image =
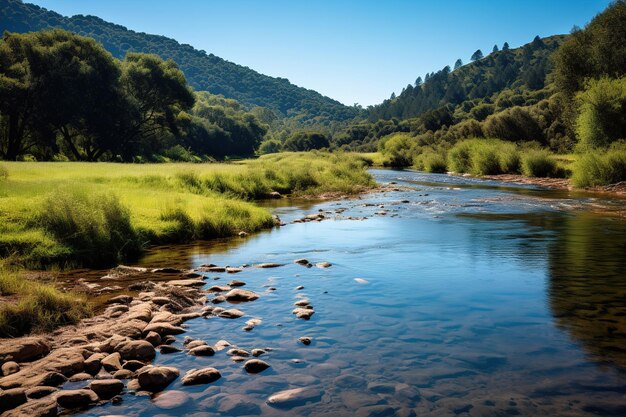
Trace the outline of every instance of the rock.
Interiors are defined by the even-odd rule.
[[[369,406],[358,409],[354,416],[358,417],[390,417],[395,416],[395,410],[391,406],[385,405],[372,405],[374,406]]]
[[[233,280],[229,282],[228,285],[229,286],[233,288],[238,287],[245,286],[246,284],[245,282],[236,280]]]
[[[221,273],[226,271],[226,269],[227,268],[218,266],[212,265],[214,266],[202,267],[201,266],[201,271],[204,272],[210,272],[217,273]]]
[[[27,397],[23,388],[15,388],[2,391],[0,391],[0,414],[7,410],[11,410],[23,404],[27,401]]]
[[[146,365],[142,362],[137,360],[127,360],[123,365],[123,369],[133,371],[133,372],[138,370],[144,367]]]
[[[231,287],[229,286],[222,286],[214,285],[216,286],[212,286],[206,290],[210,293],[222,292],[226,292],[231,290]]]
[[[121,393],[124,388],[124,383],[117,379],[110,379],[106,380],[98,380],[90,382],[89,388],[96,393],[99,398],[103,400],[108,400]]]
[[[226,298],[224,296],[220,295],[220,296],[215,297],[210,301],[214,304],[217,304],[222,303],[226,301]]]
[[[246,360],[246,358],[241,356],[233,356],[232,355],[231,360],[236,363],[242,362]]]
[[[161,391],[165,388],[179,376],[179,372],[178,369],[171,367],[158,366],[154,367],[151,367],[143,371],[138,374],[138,381],[141,388],[151,392],[157,392]]]
[[[267,351],[263,349],[253,349],[251,352],[253,357],[258,357],[266,353],[267,353]]]
[[[307,267],[311,266],[310,262],[306,259],[302,258],[303,259],[298,259],[293,262],[295,263],[303,266],[307,266]]]
[[[312,343],[312,339],[309,337],[301,337],[297,340],[303,344],[308,346],[309,345]]]
[[[170,345],[160,345],[159,347],[158,345],[159,352],[162,354],[169,354],[179,352],[182,350],[178,348]]]
[[[134,377],[135,373],[134,372],[127,369],[122,369],[117,371],[113,374],[113,378],[120,380],[130,379]]]
[[[384,403],[384,400],[380,397],[378,395],[354,390],[343,390],[340,395],[343,405],[352,410],[356,410],[365,407],[377,405]]]
[[[303,319],[305,320],[309,320],[314,313],[314,309],[308,309],[299,307],[299,308],[294,309],[291,314],[295,314],[297,318]]]
[[[250,353],[248,351],[238,348],[232,348],[227,351],[227,354],[230,356],[237,356],[246,357],[250,356]]]
[[[146,322],[141,320],[135,319],[128,319],[119,322],[111,327],[110,331],[123,337],[126,337],[132,339],[136,339],[142,336],[142,332],[146,326]]]
[[[223,311],[219,315],[219,317],[224,318],[230,319],[234,319],[242,317],[246,314],[245,313],[237,309],[231,309]]]
[[[212,356],[216,353],[212,346],[204,345],[203,346],[199,346],[189,350],[188,354],[194,356]]]
[[[268,194],[268,197],[274,199],[278,199],[282,198],[282,195],[280,193],[276,191],[273,191]]]
[[[89,352],[82,348],[76,347],[57,349],[47,356],[35,362],[30,366],[24,367],[18,372],[0,379],[0,388],[5,389],[15,388],[19,386],[27,388],[44,385],[48,386],[53,385],[55,386],[66,381],[65,376],[70,376],[83,371],[85,356],[89,356]]]
[[[218,411],[224,416],[239,416],[243,415],[247,416],[254,415],[260,415],[262,412],[260,406],[245,396],[240,394],[230,394],[219,401]]]
[[[84,365],[84,371],[89,374],[96,375],[100,370],[102,366],[101,361],[108,355],[101,353],[94,353],[85,360]]]
[[[295,286],[295,290],[299,290],[297,291],[304,289],[305,287],[301,285],[300,285],[296,287]]]
[[[157,332],[151,331],[146,335],[145,340],[147,341],[155,347],[161,344],[162,342],[162,338]]]
[[[328,262],[320,262],[315,264],[315,266],[319,268],[328,268],[332,266],[332,264]]]
[[[282,266],[282,264],[274,263],[263,263],[255,265],[258,268],[274,268]]]
[[[304,388],[298,388],[281,391],[270,396],[266,402],[268,405],[279,408],[291,408],[303,405],[310,402],[317,402],[321,400],[322,392],[318,389],[306,387]]]
[[[357,389],[361,390],[363,388],[367,385],[367,381],[363,378],[355,375],[346,374],[335,378],[334,383],[338,388],[345,389]]]
[[[98,395],[94,391],[87,389],[80,389],[78,390],[67,390],[61,391],[57,394],[56,399],[58,405],[64,408],[71,409],[84,408],[98,401]]]
[[[255,300],[259,298],[257,294],[251,291],[237,288],[231,290],[225,294],[226,300],[230,302],[247,302]]]
[[[249,373],[255,374],[263,371],[270,367],[271,366],[267,363],[259,359],[251,359],[244,364],[244,369]]]
[[[393,384],[381,382],[372,382],[368,383],[367,388],[371,391],[382,394],[387,394],[396,392],[395,391],[395,387]]]
[[[183,270],[176,268],[166,267],[164,268],[157,268],[152,270],[151,272],[153,273],[172,274],[176,274],[181,273],[184,271]]]
[[[227,267],[226,270],[226,272],[231,274],[238,273],[243,271],[243,269],[238,267]]]
[[[10,361],[3,364],[2,365],[1,369],[3,377],[4,376],[6,376],[19,372],[20,368],[18,364],[14,361]]]
[[[359,284],[365,285],[369,283],[370,282],[362,278],[354,278],[354,281],[358,283]]]
[[[186,393],[181,391],[175,390],[170,390],[156,395],[153,400],[154,405],[161,409],[169,410],[178,408],[183,406],[191,400],[190,396]]]
[[[81,373],[78,373],[70,377],[69,380],[71,382],[75,382],[88,380],[93,379],[93,376],[87,373],[83,373],[85,372]]]
[[[162,344],[170,345],[174,343],[176,340],[175,336],[171,335],[169,335],[162,338]]]
[[[133,320],[140,320],[146,323],[150,321],[153,315],[152,311],[152,307],[150,303],[141,303],[130,308],[129,313],[128,319]]]
[[[238,234],[239,237],[243,238],[248,236],[248,233],[244,231],[240,231]]]
[[[225,340],[219,340],[216,344],[215,342],[214,349],[217,351],[221,351],[232,345],[227,341]]]
[[[195,279],[186,279],[182,280],[172,280],[167,282],[168,287],[169,286],[186,287],[201,287],[205,285],[205,284],[203,280]]]
[[[294,306],[303,307],[309,306],[310,305],[310,301],[307,299],[302,299],[294,303]]]
[[[120,295],[110,299],[105,303],[110,304],[129,304],[133,301],[133,297],[128,295]]]
[[[217,369],[213,368],[205,368],[201,369],[192,369],[186,373],[182,380],[183,385],[189,385],[208,384],[213,382],[221,378],[221,374]]]
[[[0,363],[11,361],[18,362],[30,362],[46,355],[50,352],[50,346],[44,338],[38,337],[25,337],[27,338],[7,339],[0,341]]]
[[[8,413],[3,414],[3,417],[56,417],[58,414],[57,404],[55,398],[49,397],[45,398],[28,401],[22,405],[12,410]]]
[[[130,340],[129,338],[118,335],[114,335],[103,342],[98,345],[98,351],[106,353],[112,353],[115,351],[115,347],[121,343]]]
[[[52,387],[43,386],[34,387],[26,390],[26,395],[28,399],[39,399],[50,395],[58,391],[58,388]]]
[[[153,297],[151,301],[155,304],[159,306],[162,306],[169,303],[170,301],[171,300],[167,297],[163,296],[158,296],[160,297]]]
[[[160,335],[161,337],[169,335],[176,335],[184,333],[185,331],[183,328],[172,324],[168,322],[160,322],[156,323],[151,323],[146,326],[143,331],[146,336],[151,332],[154,332]]]
[[[121,344],[117,349],[120,354],[122,359],[127,360],[132,360],[149,361],[155,358],[156,353],[154,348],[151,343],[144,340],[134,340],[136,341],[131,341]]]
[[[194,348],[207,345],[208,344],[204,341],[202,340],[194,340],[187,343],[185,345],[188,350],[194,349]]]
[[[107,356],[101,360],[101,364],[104,369],[110,372],[113,372],[122,369],[121,360],[121,356],[119,352],[115,352]]]

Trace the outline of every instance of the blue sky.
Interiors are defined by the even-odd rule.
[[[610,0],[533,0],[517,1],[489,0],[438,0],[432,1],[412,0],[327,0],[307,1],[289,0],[265,1],[255,0],[25,0],[66,15],[91,14],[138,31],[164,35],[268,75],[288,78],[292,83],[315,90],[349,105],[359,103],[365,106],[378,103],[424,74],[451,65],[460,57],[465,63],[477,48],[489,53],[495,43],[501,46],[506,40],[513,48],[531,41],[535,35],[544,36],[569,32],[573,25],[583,26],[609,4]]]

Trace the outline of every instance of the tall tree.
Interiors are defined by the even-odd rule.
[[[493,50],[492,48],[492,53],[495,53],[499,51],[499,49],[497,45],[494,45]]]
[[[461,59],[457,59],[454,65],[454,68],[455,70],[463,66],[463,63]]]
[[[479,60],[483,58],[483,54],[481,50],[479,49],[473,53],[471,57],[471,61],[475,61]]]
[[[502,45],[502,50],[504,51],[508,51],[510,48],[508,42],[504,42],[503,47]]]

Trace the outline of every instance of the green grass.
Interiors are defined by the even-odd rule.
[[[64,293],[51,284],[36,283],[21,276],[16,272],[1,268],[0,273],[0,296],[13,296],[11,301],[3,300],[0,306],[0,337],[16,337],[34,331],[49,331],[61,325],[72,324],[89,315],[91,311],[89,305],[83,296],[73,293]]]
[[[607,185],[617,183],[622,181],[626,181],[626,150],[614,149],[604,152],[597,151],[595,152],[590,152],[580,156],[574,164],[572,181],[575,186],[580,188]]]
[[[92,266],[108,265],[136,255],[148,244],[172,243],[234,235],[240,231],[254,232],[271,227],[274,223],[270,212],[254,204],[254,200],[266,197],[272,191],[300,196],[337,192],[356,193],[374,185],[363,160],[355,155],[311,152],[271,154],[258,159],[227,164],[197,164],[191,163],[169,164],[132,164],[53,162],[2,162],[7,174],[0,179],[0,258],[26,267],[46,267],[52,264]]]
[[[520,152],[514,143],[493,139],[469,139],[457,143],[450,149],[447,156],[448,162],[448,166],[452,171],[460,173],[470,173],[476,175],[516,174],[520,172]]]
[[[562,176],[559,172],[559,168],[557,162],[548,151],[544,150],[531,149],[523,153],[522,158],[522,172],[525,176],[532,177],[557,177]]]

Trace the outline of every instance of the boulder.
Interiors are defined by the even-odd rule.
[[[83,381],[91,379],[93,379],[93,376],[87,373],[83,372],[70,376],[72,377],[69,378],[69,382],[76,382]]]
[[[188,354],[194,356],[212,356],[216,353],[213,347],[206,345],[201,345],[203,346],[198,346],[189,350]]]
[[[227,355],[234,356],[246,357],[250,356],[250,353],[248,351],[238,348],[232,348],[227,351]]]
[[[134,372],[127,369],[122,369],[117,371],[113,374],[113,378],[120,380],[124,380],[133,378],[135,374]]]
[[[205,341],[201,340],[192,340],[188,343],[185,343],[185,347],[189,350],[193,349],[194,348],[207,345],[207,344]]]
[[[237,309],[231,309],[223,311],[219,315],[219,317],[224,318],[230,319],[234,319],[242,317],[246,314],[245,313]]]
[[[46,355],[50,352],[50,346],[44,338],[38,337],[24,337],[26,338],[7,339],[0,341],[0,363],[9,361],[20,362],[30,362]]]
[[[182,350],[174,346],[168,345],[160,345],[159,347],[158,345],[159,352],[162,354],[169,354],[179,352]]]
[[[129,340],[129,338],[115,334],[98,345],[99,352],[109,353],[109,354],[114,352],[116,347],[120,344]]]
[[[56,396],[56,400],[58,405],[64,408],[71,409],[84,408],[98,401],[98,395],[94,391],[87,389],[80,389],[78,390],[68,390],[60,391]]]
[[[296,388],[278,392],[269,397],[267,401],[266,401],[268,405],[279,408],[291,408],[303,405],[310,402],[317,402],[321,400],[322,392],[318,389],[305,387],[303,388]]]
[[[11,410],[23,404],[27,401],[27,397],[24,388],[15,388],[7,390],[0,391],[0,414],[8,410]]]
[[[122,359],[126,360],[130,360],[149,361],[155,358],[156,353],[154,348],[151,343],[144,340],[134,340],[121,344],[117,349],[120,354]]]
[[[121,360],[121,356],[119,352],[115,352],[107,356],[101,360],[101,364],[104,369],[109,372],[114,372],[118,370],[122,369]]]
[[[100,380],[92,381],[89,387],[92,391],[94,391],[101,400],[108,400],[121,393],[124,388],[124,383],[117,379],[108,379],[104,380]]]
[[[210,368],[196,369],[192,369],[186,373],[182,380],[183,385],[191,385],[208,384],[213,382],[221,378],[221,374],[217,369],[208,367]]]
[[[390,417],[395,416],[395,409],[388,405],[375,405],[363,407],[357,410],[355,414],[356,417]]]
[[[100,370],[102,365],[101,361],[108,356],[102,353],[94,353],[85,360],[84,365],[84,371],[89,374],[96,375]]]
[[[254,374],[259,373],[269,368],[270,366],[269,364],[259,359],[252,359],[247,361],[244,365],[244,370],[245,368],[246,372]]]
[[[282,266],[282,264],[276,263],[263,263],[255,265],[258,268],[274,268]]]
[[[54,393],[59,391],[59,389],[54,387],[40,386],[34,387],[26,390],[26,395],[28,399],[39,399],[50,395]]]
[[[161,337],[169,335],[176,335],[184,333],[186,331],[181,327],[179,327],[168,322],[160,322],[158,323],[151,323],[146,326],[143,331],[145,335],[149,334],[150,332],[154,332],[160,335]]]
[[[301,337],[297,340],[303,344],[308,346],[309,345],[312,343],[312,339],[309,337]]]
[[[138,374],[138,381],[141,388],[147,391],[153,392],[157,392],[161,391],[165,388],[179,376],[179,372],[178,369],[172,367],[158,366],[156,367],[151,367],[143,371]]]
[[[237,288],[231,290],[224,295],[227,301],[232,302],[247,302],[255,300],[259,298],[257,294],[251,291]]]
[[[307,259],[301,258],[303,259],[298,259],[293,262],[299,265],[305,266],[309,266],[311,265],[309,261]]]
[[[156,347],[162,343],[162,339],[160,335],[153,331],[151,331],[146,335],[145,340],[147,341]]]
[[[123,369],[133,371],[133,372],[138,370],[144,367],[146,365],[142,362],[137,360],[129,360],[124,363],[122,367]]]
[[[238,394],[230,394],[220,400],[218,410],[222,416],[239,416],[246,415],[244,416],[258,415],[262,414],[262,411],[258,404],[257,404],[244,395]]]
[[[57,403],[55,399],[51,397],[45,397],[47,398],[38,399],[29,401],[9,412],[3,414],[3,417],[54,417],[58,416],[58,412]]]
[[[205,281],[198,279],[184,279],[182,280],[175,280],[169,281],[168,280],[167,285],[171,286],[184,287],[201,287],[205,285]]]
[[[258,357],[266,353],[267,353],[267,351],[263,349],[253,349],[251,352],[253,357]]]
[[[18,364],[14,361],[10,361],[3,364],[2,363],[1,372],[2,376],[6,376],[19,372],[20,368]]]
[[[133,301],[133,297],[128,295],[118,295],[120,296],[113,297],[106,302],[108,304],[129,304]]]
[[[226,272],[231,274],[238,273],[243,271],[243,269],[238,267],[227,267],[226,270]]]
[[[246,284],[245,282],[236,280],[233,280],[229,282],[228,285],[233,288],[245,286]]]
[[[303,319],[305,320],[309,320],[314,313],[314,310],[305,308],[298,307],[292,311],[292,314],[295,314],[297,318]]]
[[[315,264],[315,266],[319,268],[328,268],[332,266],[332,264],[328,262],[320,262]]]

